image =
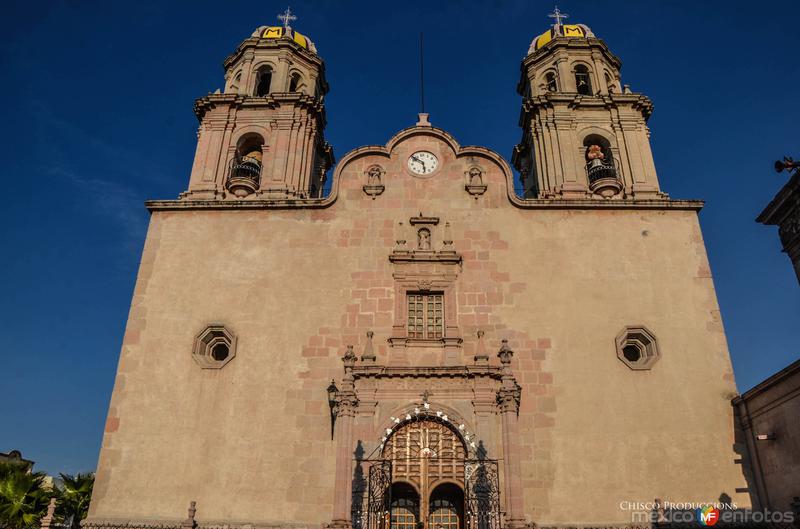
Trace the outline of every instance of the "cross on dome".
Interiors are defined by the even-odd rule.
[[[287,7],[287,9],[284,13],[277,16],[277,17],[283,24],[284,28],[289,29],[291,21],[297,20],[297,17],[291,13],[290,7]]]
[[[560,12],[558,6],[556,5],[553,13],[549,14],[548,17],[555,19],[555,26],[562,26],[562,20],[560,19],[565,19],[570,18],[568,14]]]

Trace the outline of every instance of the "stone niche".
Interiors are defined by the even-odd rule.
[[[388,257],[393,266],[393,276],[395,283],[395,320],[389,340],[390,352],[389,364],[408,365],[412,353],[415,363],[423,362],[429,365],[456,365],[462,362],[461,346],[462,338],[457,322],[457,312],[455,282],[462,268],[462,256],[453,249],[453,240],[449,223],[441,224],[439,217],[420,215],[398,223],[396,246]]]

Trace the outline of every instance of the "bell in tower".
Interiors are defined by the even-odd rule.
[[[660,191],[649,141],[648,119],[652,111],[652,103],[646,96],[631,92],[627,85],[623,89],[620,82],[621,62],[586,24],[564,24],[565,15],[557,10],[550,15],[556,21],[549,30],[534,39],[521,66],[521,77],[517,89],[523,99],[520,121],[523,131],[521,142],[514,149],[512,160],[520,174],[526,198],[587,199],[642,199],[667,198]]]
[[[225,75],[225,92],[210,94],[195,101],[194,110],[200,122],[197,148],[188,189],[180,198],[186,200],[207,200],[312,199],[321,197],[327,172],[334,163],[333,150],[324,138],[325,118],[324,97],[328,90],[324,64],[310,38],[294,30],[289,23],[297,18],[288,10],[279,17],[283,26],[260,26],[224,61]]]

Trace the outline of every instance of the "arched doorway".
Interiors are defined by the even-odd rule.
[[[407,525],[407,520],[411,519],[409,512],[414,508],[416,515],[415,523],[421,522],[421,529],[463,529],[464,497],[463,486],[467,449],[460,435],[451,425],[433,418],[428,417],[409,421],[396,428],[385,444],[382,453],[383,459],[391,462],[392,472],[392,512],[390,529],[419,529],[419,525],[413,528]],[[412,491],[418,502],[415,506],[408,499],[412,496],[408,490]],[[397,515],[395,515],[395,497],[399,500],[396,505]],[[395,496],[396,489],[401,496]]]
[[[428,525],[429,529],[463,529],[464,511],[464,494],[461,487],[452,483],[443,483],[434,488],[429,499],[429,508]]]
[[[418,493],[411,485],[401,482],[392,483],[390,511],[390,527],[394,529],[417,529],[417,524],[420,519],[419,512],[419,508],[420,502]]]

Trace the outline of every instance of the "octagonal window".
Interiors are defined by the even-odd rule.
[[[643,326],[626,326],[618,335],[616,339],[616,348],[618,358],[631,369],[636,370],[644,370],[651,369],[654,364],[659,360],[660,354],[654,334]]]
[[[203,368],[220,368],[227,364],[235,356],[236,338],[234,334],[222,324],[212,324],[207,327],[201,332],[196,337],[192,355],[195,361]]]

